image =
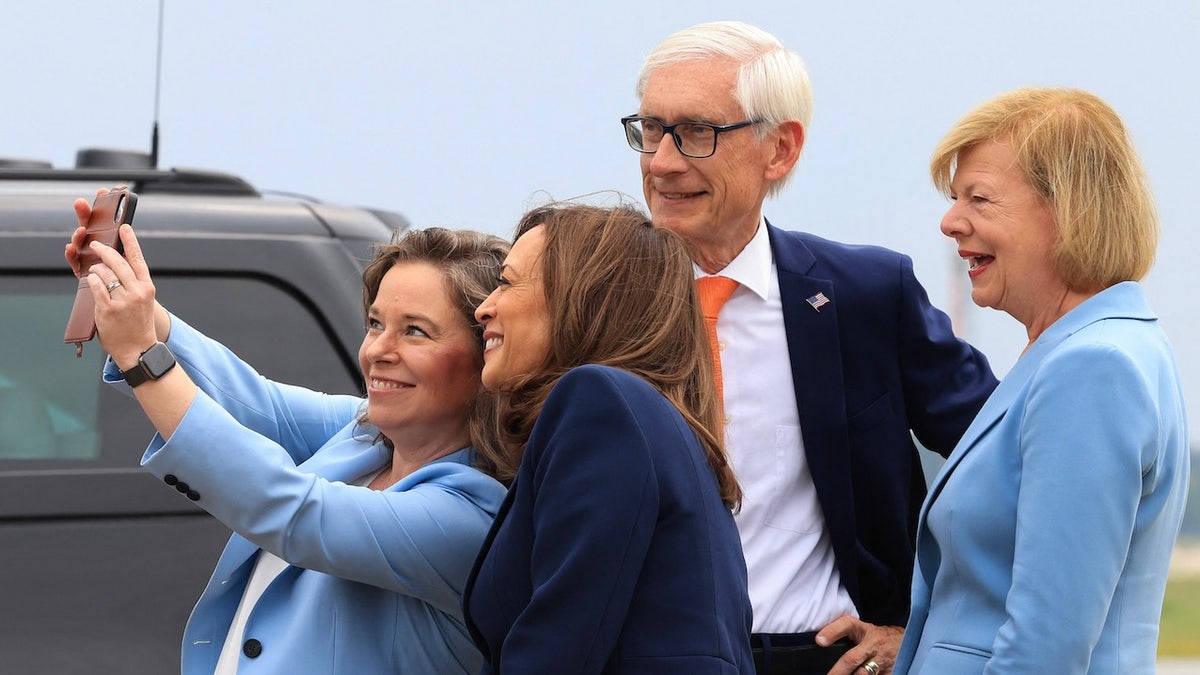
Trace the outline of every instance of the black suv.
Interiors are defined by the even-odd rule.
[[[225,527],[137,466],[153,431],[134,402],[99,382],[103,355],[96,340],[85,344],[83,358],[61,340],[77,284],[63,260],[62,249],[75,225],[71,202],[102,187],[127,184],[140,195],[133,221],[163,304],[195,327],[220,340],[270,378],[335,393],[362,393],[356,353],[362,336],[361,271],[375,243],[385,241],[407,221],[391,212],[333,206],[305,198],[265,196],[239,177],[213,172],[153,169],[145,154],[81,150],[76,169],[54,169],[48,163],[0,160],[0,444],[0,671],[7,673],[178,673],[181,635],[188,613],[203,589],[229,533]]]

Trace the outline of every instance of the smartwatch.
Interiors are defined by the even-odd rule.
[[[131,388],[136,387],[148,381],[159,379],[174,367],[177,363],[173,354],[163,342],[157,342],[152,346],[141,353],[137,365],[126,371],[122,371],[122,375],[125,381]]]

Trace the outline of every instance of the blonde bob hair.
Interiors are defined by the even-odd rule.
[[[929,169],[936,188],[949,198],[957,158],[964,151],[986,140],[1010,144],[1027,183],[1054,209],[1058,231],[1058,245],[1053,257],[1057,275],[1074,290],[1096,292],[1123,281],[1140,281],[1153,265],[1159,232],[1157,214],[1147,177],[1128,133],[1117,113],[1100,98],[1084,90],[1064,88],[1022,88],[993,98],[968,113],[945,135],[934,151]]]

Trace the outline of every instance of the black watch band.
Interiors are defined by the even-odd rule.
[[[126,371],[122,371],[122,375],[126,383],[131,387],[136,387],[148,381],[159,379],[176,365],[176,360],[173,354],[163,342],[156,342],[153,346],[141,353],[137,364]]]

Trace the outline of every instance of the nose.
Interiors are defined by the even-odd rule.
[[[647,163],[649,172],[654,175],[663,175],[685,171],[688,167],[688,159],[678,148],[676,139],[673,134],[667,134],[661,141],[653,153],[643,154],[643,161]]]
[[[474,313],[475,320],[481,325],[486,327],[487,322],[494,318],[495,313],[494,306],[495,305],[494,298],[498,289],[496,289],[483,300],[476,309]]]
[[[382,331],[373,339],[368,339],[364,344],[363,355],[370,363],[383,362],[395,362],[399,360],[398,342],[389,331]]]
[[[940,225],[940,230],[945,236],[956,239],[966,235],[970,228],[970,224],[969,220],[963,212],[959,200],[953,201],[941,220]]]

